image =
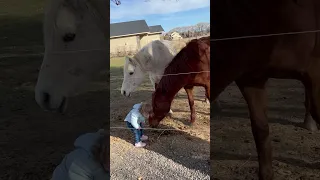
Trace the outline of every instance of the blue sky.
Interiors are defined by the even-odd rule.
[[[113,23],[129,21],[136,20],[145,20],[149,26],[156,25],[161,25],[166,32],[170,30],[175,27],[184,26],[194,25],[200,22],[210,22],[210,0],[121,0],[121,5],[117,6],[112,2],[110,0],[110,22]]]

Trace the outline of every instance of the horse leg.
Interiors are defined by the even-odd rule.
[[[203,102],[207,104],[210,104],[210,100],[208,98],[207,92],[206,90],[205,95],[207,97],[205,97]]]
[[[307,130],[312,131],[317,131],[318,129],[317,124],[312,117],[310,113],[310,98],[308,94],[307,90],[305,90],[305,109],[306,109],[304,121],[304,126]]]
[[[195,122],[195,112],[194,103],[193,90],[193,86],[185,86],[184,88],[187,94],[189,102],[190,109],[191,113],[191,117],[190,121],[191,125]]]
[[[310,102],[310,112],[313,119],[319,124],[320,124],[320,77],[311,77],[310,81],[306,88],[307,92],[308,90],[309,95],[307,95],[311,98],[308,98]]]
[[[249,84],[243,83],[239,81],[236,82],[248,105],[250,116],[252,132],[254,137],[255,142],[258,156],[259,166],[259,180],[269,180],[273,179],[272,158],[272,154],[271,143],[269,135],[269,127],[266,112],[266,95],[265,86],[266,80],[261,82],[257,82]]]
[[[172,109],[170,108],[168,115],[170,117],[172,117],[173,113]]]
[[[210,98],[210,83],[208,83],[205,87],[205,91],[206,99],[209,100]]]

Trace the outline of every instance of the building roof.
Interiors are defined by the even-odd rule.
[[[157,25],[153,26],[149,26],[150,32],[153,33],[160,32],[164,31],[164,30],[161,25]]]
[[[110,24],[110,37],[118,36],[122,36],[135,34],[144,33],[152,33],[164,31],[161,25],[151,26],[149,27],[146,22],[145,20],[137,20],[135,21],[130,21],[126,22],[114,23]]]
[[[125,35],[134,34],[145,32],[149,32],[149,28],[145,20],[138,20],[136,21],[132,21],[117,23],[110,24],[110,37],[115,36],[121,36]]]

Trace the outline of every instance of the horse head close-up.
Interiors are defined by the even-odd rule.
[[[145,78],[146,74],[148,74],[150,79],[151,83],[155,91],[155,84],[159,83],[162,74],[165,68],[171,61],[176,53],[176,51],[173,47],[172,43],[170,41],[162,40],[154,40],[144,46],[132,57],[125,56],[125,63],[123,69],[123,81],[121,89],[121,94],[127,97],[130,97],[131,93],[135,91],[143,82]]]
[[[45,11],[45,16],[43,29],[45,50],[42,64],[35,89],[35,98],[37,102],[42,108],[46,110],[64,112],[67,107],[67,99],[85,91],[89,81],[93,75],[107,68],[107,64],[108,50],[107,46],[108,42],[107,27],[107,20],[106,13],[108,8],[106,0],[89,0],[85,1],[75,0],[53,0],[48,2]]]
[[[124,78],[121,89],[121,94],[125,96],[130,97],[131,93],[132,92],[143,82],[145,77],[145,73],[142,69],[142,67],[138,65],[136,61],[129,57],[125,57],[125,64],[123,70]]]

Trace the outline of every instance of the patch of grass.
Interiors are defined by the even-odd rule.
[[[21,0],[4,0],[0,1],[0,13],[3,17],[5,15],[23,17],[33,16],[38,14],[42,14],[44,6],[45,0],[27,0],[29,1]]]
[[[110,59],[110,67],[123,67],[124,65],[124,57],[114,57]]]
[[[8,0],[0,1],[0,53],[18,54],[27,53],[37,53],[43,51],[42,23],[43,19],[43,14],[44,0],[31,0],[27,1],[19,0],[12,1]]]

